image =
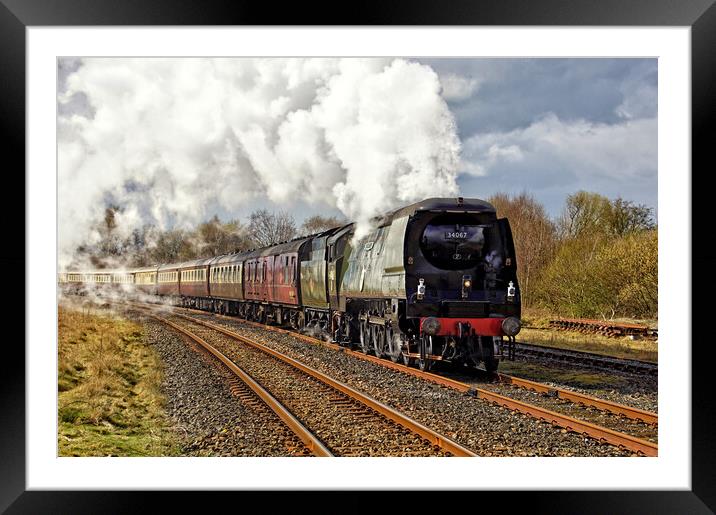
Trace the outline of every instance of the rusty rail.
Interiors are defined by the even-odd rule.
[[[537,382],[500,373],[497,378],[502,382],[512,384],[516,386],[541,393],[548,393],[568,401],[589,406],[650,424],[654,425],[658,424],[658,415],[652,412],[560,388],[546,385]],[[468,392],[472,386],[462,382],[388,361],[378,357],[351,350],[336,344],[284,329],[241,319],[241,323],[245,323],[265,329],[293,336],[309,343],[322,345],[386,367],[429,380],[434,383],[463,392]],[[221,318],[236,321],[236,317],[229,317],[222,315],[215,315]],[[205,314],[205,312],[194,310],[199,313]]]
[[[501,382],[534,391],[540,393],[547,393],[568,401],[593,407],[619,415],[623,415],[630,419],[639,420],[647,424],[658,425],[658,415],[652,412],[617,403],[568,390],[546,385],[533,381],[499,373],[498,378]]]
[[[178,325],[170,321],[157,316],[150,315],[155,319],[175,329],[200,345],[218,359],[256,393],[264,402],[298,437],[315,456],[325,457],[333,455],[314,434],[310,431],[274,397],[231,360],[203,339]]]
[[[531,344],[523,342],[515,342],[517,355],[530,356],[534,358],[545,359],[568,364],[575,364],[592,369],[608,371],[620,371],[647,376],[658,376],[658,363],[624,358],[618,358],[608,355],[591,352],[560,348],[544,345]]]
[[[380,414],[420,436],[434,445],[458,457],[477,456],[475,453],[457,443],[382,403],[321,372],[269,347],[220,326],[180,314],[176,315],[199,325],[212,329],[268,354],[294,367],[369,407]]]
[[[290,335],[311,343],[321,345],[350,354],[364,360],[445,386],[536,418],[571,431],[576,432],[597,440],[647,456],[658,456],[658,444],[622,433],[520,401],[455,380],[395,363],[373,356],[354,351],[319,339],[284,329],[216,314],[218,317],[249,324],[260,328]],[[586,404],[592,399],[604,406],[610,405],[610,412],[619,411],[621,405],[560,389],[559,393],[564,399],[571,395],[577,403]],[[648,423],[656,423],[658,415],[625,406],[624,415],[634,414],[636,418]],[[179,315],[192,321],[212,328],[243,341],[244,337],[219,326],[183,315]],[[546,389],[555,389],[527,380],[517,380],[526,384],[532,383]],[[188,309],[206,315],[204,311]],[[646,422],[653,417],[654,422]]]

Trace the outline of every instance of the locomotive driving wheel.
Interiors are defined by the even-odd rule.
[[[375,356],[380,357],[380,351],[378,328],[375,324],[369,324],[370,342],[370,347],[372,351]]]
[[[359,320],[360,334],[360,346],[361,350],[364,354],[368,354],[370,351],[370,342],[371,338],[367,320]]]
[[[386,327],[386,347],[387,353],[390,359],[395,363],[399,362],[401,359],[401,341],[400,337],[396,335],[391,324]]]
[[[376,357],[382,357],[385,353],[385,332],[383,326],[372,324],[372,339]]]
[[[434,363],[428,356],[432,354],[432,336],[422,336],[420,339],[420,357],[418,360],[418,366],[421,371],[428,371],[432,369]]]

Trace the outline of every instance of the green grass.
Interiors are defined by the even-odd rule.
[[[164,411],[164,400],[160,388],[162,377],[161,361],[144,340],[141,326],[130,321],[106,315],[93,314],[59,308],[58,378],[58,455],[64,456],[178,456],[180,447]]]

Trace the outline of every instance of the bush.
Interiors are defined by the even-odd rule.
[[[648,318],[656,317],[658,304],[658,240],[656,228],[628,234],[621,237],[612,237],[602,234],[590,234],[566,240],[561,244],[553,259],[540,276],[535,287],[535,295],[542,306],[552,309],[565,316],[611,318],[616,317]]]

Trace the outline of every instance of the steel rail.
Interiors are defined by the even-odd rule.
[[[221,315],[214,315],[223,318],[248,324],[268,330],[291,335],[307,342],[326,346],[374,363],[460,391],[505,407],[551,423],[568,430],[583,434],[594,439],[627,449],[646,456],[658,456],[658,444],[622,433],[520,401],[455,380],[388,361],[378,357],[364,354],[312,337],[284,329],[268,326],[254,322]],[[559,389],[560,394],[564,392],[563,399],[571,394],[575,399],[579,398],[578,403],[586,404],[589,397]],[[614,410],[618,410],[616,403],[599,399],[595,399],[601,404],[608,405]],[[182,308],[202,314],[207,315],[205,311]],[[178,315],[196,322],[198,320],[182,315]],[[626,407],[626,412],[637,409]],[[657,414],[651,414],[654,419],[658,420]],[[648,419],[648,415],[641,415]]]
[[[476,396],[512,410],[531,415],[536,418],[584,435],[643,455],[653,457],[658,455],[658,445],[652,442],[583,421],[542,408],[509,398],[483,389],[475,388]]]
[[[199,344],[218,359],[255,392],[264,402],[298,437],[315,456],[322,457],[334,456],[314,434],[307,429],[300,421],[265,389],[227,357],[203,339],[180,326],[158,316],[151,314],[153,318],[171,327]]]
[[[658,414],[648,411],[553,386],[546,385],[533,381],[499,373],[498,378],[501,382],[541,393],[547,393],[568,401],[589,406],[618,415],[623,415],[629,418],[653,425],[658,425]],[[322,345],[389,368],[413,375],[462,392],[469,392],[472,386],[462,382],[392,362],[329,342],[281,328],[260,324],[256,322],[238,319],[242,323],[247,323],[254,326],[284,334],[288,334],[307,342]],[[222,315],[214,315],[220,318],[236,321],[236,318]],[[203,311],[186,308],[197,313],[207,314]]]
[[[564,389],[546,385],[533,381],[499,373],[498,378],[501,382],[541,393],[546,393],[568,401],[593,407],[619,415],[623,415],[631,419],[638,420],[648,424],[654,425],[658,425],[658,414],[648,411],[621,404],[580,393]]]
[[[596,369],[611,371],[623,371],[646,376],[658,376],[658,363],[627,358],[620,358],[598,353],[568,349],[522,342],[515,342],[516,353],[522,352],[524,356],[531,355],[541,358],[564,363],[577,364]]]
[[[180,314],[178,316],[221,333],[266,353],[296,368],[369,407],[378,413],[422,437],[434,445],[458,457],[477,456],[475,453],[441,434],[408,417],[388,406],[317,370],[271,348],[220,326]]]

